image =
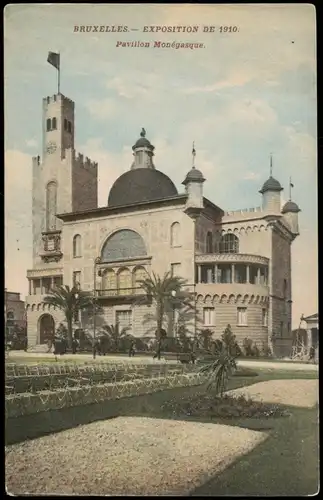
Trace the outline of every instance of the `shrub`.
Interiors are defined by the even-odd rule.
[[[226,350],[223,350],[217,359],[213,362],[201,368],[200,371],[204,373],[209,374],[209,381],[207,387],[209,388],[214,387],[217,394],[221,394],[219,395],[222,396],[226,388],[229,378],[237,368],[235,358],[230,355]]]
[[[253,341],[247,337],[245,337],[243,341],[243,349],[245,356],[247,356],[248,357],[253,355]]]

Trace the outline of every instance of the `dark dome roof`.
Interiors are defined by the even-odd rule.
[[[300,210],[297,204],[294,202],[290,200],[289,201],[288,200],[282,209],[282,212],[283,214],[288,212],[297,213],[300,211]]]
[[[147,201],[151,201],[176,196],[178,193],[176,187],[169,177],[160,171],[155,169],[141,168],[128,171],[123,174],[116,180],[111,189],[109,194],[108,203],[109,207],[134,204]]]
[[[278,181],[271,176],[263,185],[262,190],[261,188],[260,193],[263,193],[269,191],[280,191],[283,189]]]
[[[136,142],[132,149],[135,149],[141,147],[146,147],[153,148],[154,150],[154,145],[153,147],[149,140],[144,137],[140,137]]]
[[[203,175],[201,171],[197,170],[196,168],[192,168],[188,173],[186,176],[185,180],[183,182],[184,185],[191,181],[201,181],[201,182],[205,180]]]

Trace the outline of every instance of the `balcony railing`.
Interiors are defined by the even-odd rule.
[[[100,289],[96,290],[97,297],[100,298],[106,298],[125,297],[145,296],[145,291],[140,287],[132,287],[122,288],[118,287],[120,288]]]
[[[195,261],[197,264],[210,263],[223,263],[227,262],[234,263],[240,263],[253,264],[268,265],[269,259],[265,257],[257,255],[250,254],[236,253],[207,253],[205,254],[197,254],[195,257]]]

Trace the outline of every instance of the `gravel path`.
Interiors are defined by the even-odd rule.
[[[267,437],[265,433],[223,425],[133,417],[119,417],[113,420],[97,422],[34,440],[6,447],[6,484],[8,492],[15,495],[24,494],[37,494],[140,495],[175,495],[184,496],[215,474],[223,470],[238,457],[247,453]]]
[[[296,379],[292,380],[274,380],[257,383],[250,386],[244,387],[234,390],[228,392],[228,394],[239,395],[243,394],[255,400],[260,400],[265,402],[282,404],[307,408],[313,407],[318,401],[319,389],[318,380],[314,379]]]

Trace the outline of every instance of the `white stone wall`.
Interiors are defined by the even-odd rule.
[[[193,241],[194,222],[184,213],[182,208],[174,207],[167,207],[154,210],[138,211],[122,215],[118,214],[65,223],[63,230],[64,276],[64,283],[72,286],[73,271],[81,270],[81,288],[88,291],[93,290],[94,281],[93,274],[94,261],[96,257],[100,256],[102,248],[108,237],[118,230],[129,229],[136,231],[144,240],[148,256],[152,257],[150,270],[161,275],[171,270],[171,263],[181,263],[181,276],[192,284],[194,277],[194,265],[193,258],[194,252]],[[179,222],[181,227],[180,245],[171,247],[171,225],[175,222]],[[73,238],[75,234],[80,234],[82,238],[83,252],[81,258],[73,258]]]

